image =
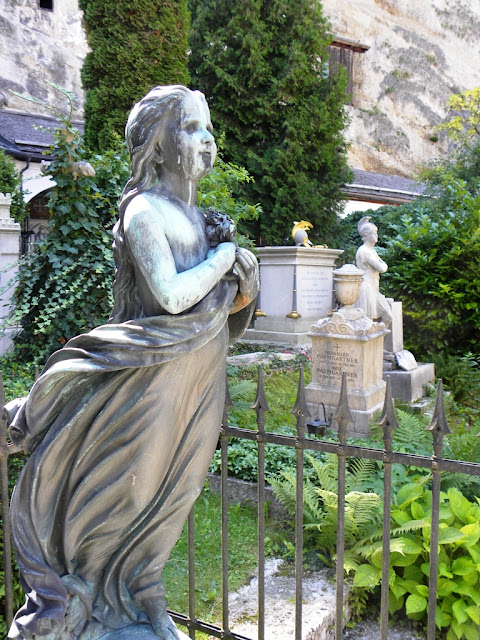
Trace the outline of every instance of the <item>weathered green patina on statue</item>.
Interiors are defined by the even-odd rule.
[[[16,616],[8,637],[26,640],[86,640],[135,638],[173,640],[179,635],[166,610],[161,573],[201,487],[218,438],[225,394],[225,357],[228,340],[239,336],[248,325],[258,290],[258,267],[254,255],[234,245],[230,221],[223,222],[221,233],[207,233],[208,221],[195,205],[197,181],[212,168],[216,152],[208,108],[203,95],[180,86],[156,87],[133,108],[125,132],[131,155],[132,175],[124,190],[113,237],[116,264],[115,303],[110,323],[73,339],[51,358],[26,400],[9,408],[14,415],[10,437],[32,453],[17,483],[12,500],[12,526],[15,551],[27,600]]]

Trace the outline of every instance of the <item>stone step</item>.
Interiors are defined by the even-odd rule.
[[[265,570],[265,640],[292,640],[295,636],[295,577],[282,559],[267,559]],[[305,573],[303,581],[302,602],[302,640],[334,640],[336,591],[334,583],[331,578],[331,570],[325,569],[316,572]],[[256,576],[247,584],[229,596],[230,629],[252,640],[258,639],[258,577]]]

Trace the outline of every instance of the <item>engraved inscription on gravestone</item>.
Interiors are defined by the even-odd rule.
[[[298,276],[299,301],[302,307],[303,314],[307,316],[317,316],[328,312],[331,308],[332,296],[332,281],[331,274],[322,274],[322,270],[316,268],[314,269],[300,269]]]
[[[358,358],[354,357],[347,351],[337,344],[333,347],[329,347],[324,351],[318,351],[314,357],[314,362],[318,363],[315,369],[317,377],[321,377],[324,384],[332,384],[337,385],[341,384],[342,371],[345,371],[349,380],[354,380],[358,378]]]

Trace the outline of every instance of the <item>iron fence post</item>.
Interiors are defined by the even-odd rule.
[[[3,377],[0,371],[0,410],[2,413],[0,417],[0,476],[3,532],[3,554],[5,589],[5,615],[8,629],[13,621],[13,582],[11,551],[11,533],[10,520],[9,497],[8,474],[8,460],[7,423],[6,417],[2,409],[5,404],[5,395],[3,381]]]
[[[394,409],[390,376],[388,376],[387,381],[385,397],[382,414],[377,424],[383,428],[384,455],[383,459],[384,473],[383,521],[382,550],[381,607],[380,630],[380,640],[387,640],[388,635],[389,591],[389,573],[391,517],[392,470],[392,464],[391,460],[393,437],[393,430],[398,427]]]
[[[428,603],[427,640],[435,640],[436,601],[437,597],[438,569],[439,525],[440,499],[441,470],[439,463],[442,459],[443,440],[445,435],[451,433],[445,417],[443,397],[443,382],[439,378],[436,401],[433,415],[427,430],[432,433],[434,454],[432,458],[432,502],[430,548],[429,590]]]
[[[229,595],[228,542],[228,436],[226,433],[226,427],[228,427],[229,413],[229,409],[233,404],[229,391],[228,378],[226,378],[226,388],[224,410],[220,439],[221,439],[221,532],[222,542],[221,546],[222,564],[222,618],[223,634],[227,636],[230,632],[229,627],[229,605],[228,607]]]
[[[262,368],[258,365],[258,373],[257,388],[255,400],[251,408],[256,411],[257,435],[258,450],[257,455],[258,519],[258,629],[258,640],[264,640],[265,634],[265,440],[264,436],[265,432],[265,413],[270,410],[265,395],[263,380],[263,373]]]
[[[336,587],[336,640],[342,640],[343,636],[344,564],[345,507],[346,473],[346,454],[345,450],[347,438],[347,432],[348,426],[353,420],[348,404],[347,387],[347,376],[343,371],[338,406],[332,418],[332,423],[337,423],[338,435],[338,443],[337,447],[338,463],[337,532]]]
[[[304,375],[303,367],[300,372],[296,402],[291,412],[296,418],[296,438],[295,442],[296,454],[296,505],[295,528],[295,640],[301,640],[302,636],[302,588],[303,566],[303,492],[304,470],[304,455],[306,428],[306,421],[310,416],[305,398]]]

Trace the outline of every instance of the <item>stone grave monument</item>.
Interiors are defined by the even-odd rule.
[[[296,242],[296,247],[264,247],[257,250],[260,266],[261,292],[254,327],[246,332],[245,339],[298,344],[308,344],[309,340],[308,336],[312,323],[331,312],[333,303],[333,271],[335,261],[344,251],[320,247],[314,247],[308,239],[307,231],[312,225],[303,221],[295,224],[292,233]]]
[[[353,265],[347,264],[333,272],[336,296],[342,307],[330,316],[322,318],[313,326],[309,335],[312,342],[312,379],[306,390],[306,398],[312,417],[318,416],[323,419],[323,403],[325,410],[325,418],[329,421],[337,406],[339,399],[343,372],[347,373],[347,388],[349,405],[354,422],[349,427],[349,433],[354,436],[367,437],[370,430],[369,424],[374,414],[382,408],[384,400],[386,383],[382,380],[383,348],[384,337],[389,333],[384,323],[371,320],[362,309],[354,306],[358,298],[363,278],[362,272]]]
[[[364,276],[357,305],[364,310],[367,316],[374,320],[381,319],[391,331],[385,338],[384,351],[383,379],[390,375],[392,386],[392,396],[406,402],[413,402],[424,395],[424,386],[433,383],[435,374],[433,363],[418,364],[412,353],[404,349],[403,342],[403,326],[402,303],[382,295],[379,290],[379,274],[387,272],[388,266],[378,255],[374,247],[378,240],[378,230],[369,217],[363,217],[358,224],[358,231],[363,240],[363,245],[357,250],[356,259],[356,265],[362,272]]]
[[[115,264],[114,305],[109,323],[70,340],[63,349],[52,355],[27,398],[14,400],[5,407],[13,443],[30,453],[12,496],[12,541],[27,599],[16,615],[8,636],[17,640],[173,640],[184,638],[167,613],[162,572],[202,486],[219,437],[225,398],[226,354],[228,341],[240,337],[251,319],[259,286],[256,256],[234,244],[235,230],[230,219],[217,211],[206,217],[196,206],[197,182],[212,169],[216,153],[208,107],[203,94],[177,85],[154,88],[131,110],[126,129],[132,172],[119,204],[119,219],[113,231]]]

